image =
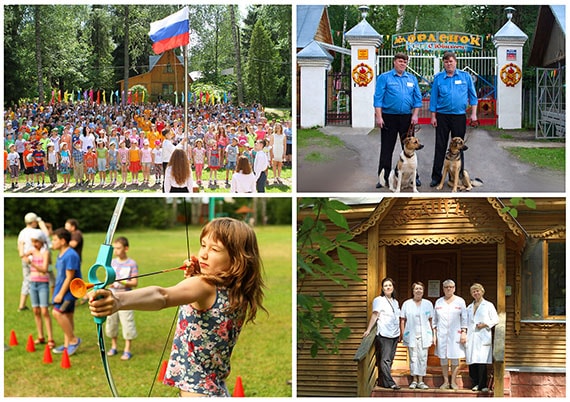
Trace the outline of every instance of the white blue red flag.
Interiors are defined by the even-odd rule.
[[[189,44],[189,10],[187,6],[179,11],[161,20],[157,21],[151,23],[149,34],[152,43],[153,50],[157,55],[171,49]]]

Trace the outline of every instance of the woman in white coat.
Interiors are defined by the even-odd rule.
[[[435,336],[435,355],[439,357],[442,369],[443,383],[439,388],[446,389],[450,387],[455,390],[459,388],[456,382],[459,366],[459,359],[465,358],[465,344],[467,340],[467,318],[466,305],[464,299],[454,294],[455,290],[455,284],[453,280],[449,279],[443,282],[443,286],[444,296],[436,300],[433,324]],[[449,380],[449,361],[451,364],[451,386]]]
[[[409,386],[410,389],[428,389],[429,387],[423,382],[423,378],[426,374],[427,367],[428,349],[433,343],[433,335],[432,320],[434,313],[433,305],[429,300],[423,299],[425,285],[421,282],[414,282],[411,287],[413,298],[405,301],[402,305],[400,319],[400,331],[402,334],[403,344],[408,347],[410,366],[410,373],[412,377],[412,382]]]
[[[492,333],[491,329],[499,322],[498,315],[495,308],[492,303],[483,298],[485,291],[481,284],[475,283],[470,288],[470,292],[474,300],[467,308],[468,326],[466,350],[466,362],[469,366],[469,374],[474,385],[472,389],[474,391],[488,392],[487,383],[487,364],[492,363]]]
[[[400,311],[398,302],[395,298],[395,288],[394,281],[390,278],[384,278],[382,281],[382,288],[381,295],[377,297],[373,300],[373,312],[371,316],[367,330],[363,333],[363,339],[369,334],[375,323],[377,324],[375,341],[376,353],[376,360],[378,371],[378,376],[377,385],[383,387],[398,390],[400,386],[396,384],[391,374],[391,368],[395,355],[398,342],[401,340],[401,336],[399,323],[400,319]]]

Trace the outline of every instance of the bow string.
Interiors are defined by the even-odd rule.
[[[88,281],[94,284],[94,290],[103,289],[115,281],[116,278],[115,271],[111,265],[113,254],[112,240],[117,227],[120,216],[126,200],[126,197],[119,197],[116,204],[107,232],[104,243],[100,247],[95,264],[88,270]],[[97,329],[97,335],[100,353],[105,374],[113,397],[119,397],[108,362],[103,333],[103,327],[106,317],[94,317]],[[97,274],[103,272],[104,278],[102,281]]]

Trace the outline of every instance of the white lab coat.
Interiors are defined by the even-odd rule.
[[[466,305],[464,299],[456,295],[454,300],[448,304],[442,296],[436,300],[435,307],[435,313],[433,323],[433,327],[437,329],[437,343],[435,351],[435,355],[442,359],[459,359],[465,357],[465,349],[464,345],[460,343],[461,332],[461,328],[467,328],[467,318]]]
[[[401,310],[401,317],[406,319],[403,336],[403,342],[404,346],[412,347],[416,347],[416,338],[420,336],[422,340],[422,347],[427,349],[432,345],[433,339],[433,335],[429,320],[433,319],[434,311],[432,303],[428,300],[422,299],[419,308],[413,299],[408,299],[403,304]]]
[[[499,320],[496,310],[492,303],[483,299],[474,314],[474,302],[467,307],[468,327],[466,350],[466,363],[471,364],[475,363],[488,364],[492,363],[492,333],[491,328],[498,324]],[[481,329],[476,328],[478,323],[483,323],[488,326]]]

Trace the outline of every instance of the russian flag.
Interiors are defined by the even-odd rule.
[[[189,44],[189,10],[187,6],[179,11],[161,20],[150,23],[150,27],[149,36],[153,43],[152,47],[155,53],[159,54],[171,49]]]

